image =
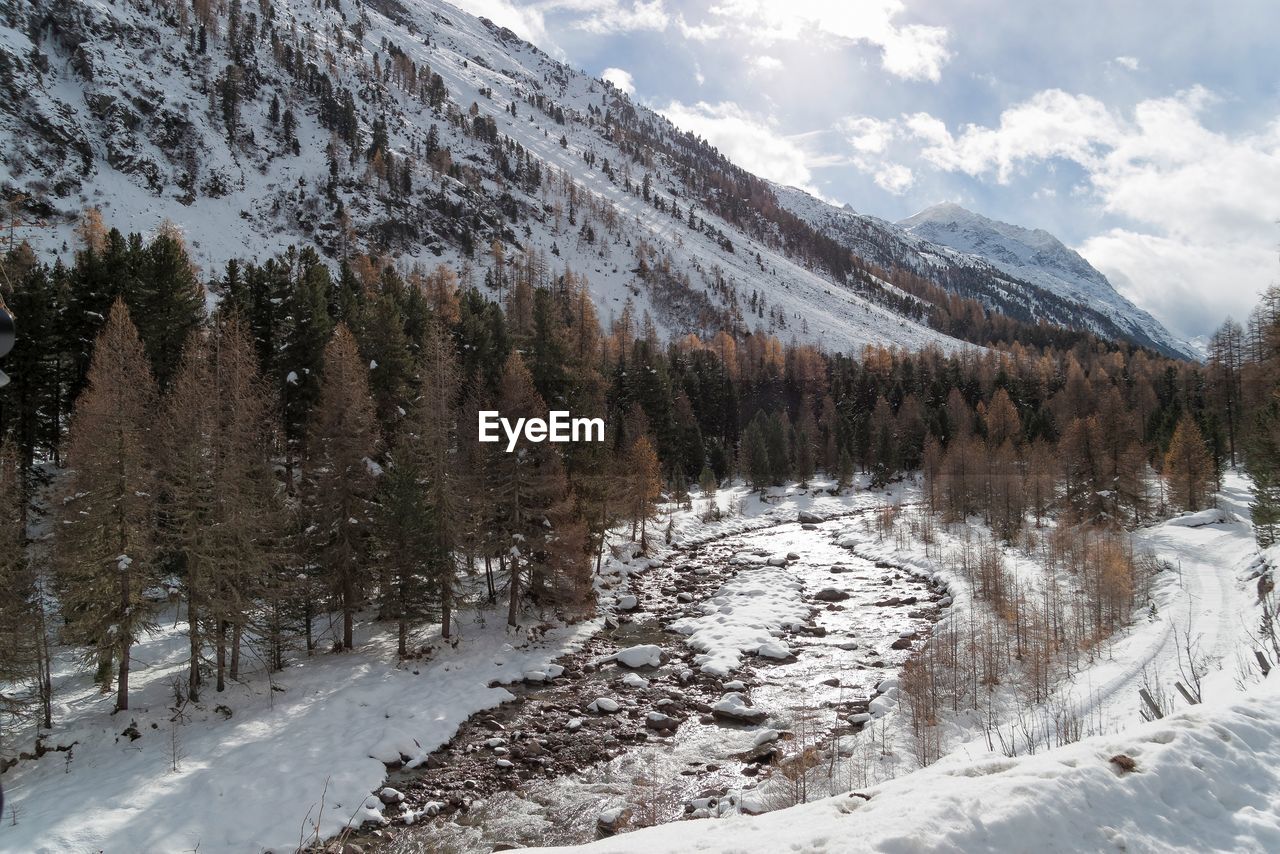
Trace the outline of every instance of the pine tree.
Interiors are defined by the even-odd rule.
[[[162,482],[166,499],[161,542],[182,571],[187,602],[190,644],[189,697],[197,699],[201,681],[200,666],[206,634],[214,639],[216,690],[223,691],[227,675],[237,678],[241,638],[253,617],[255,599],[271,574],[275,556],[273,547],[283,524],[273,467],[275,399],[260,374],[247,326],[235,313],[217,317],[209,334],[194,333],[165,402],[162,436]]]
[[[366,542],[371,520],[370,504],[375,488],[370,462],[378,447],[376,418],[368,384],[368,375],[349,329],[340,322],[324,350],[323,377],[306,444],[304,500],[309,520],[309,539],[319,572],[330,588],[343,617],[341,648],[353,648],[354,615],[363,601],[369,569],[365,562]]]
[[[204,293],[177,227],[167,223],[142,253],[125,293],[140,336],[144,343],[158,386],[164,389],[176,371],[188,337],[204,320]]]
[[[627,493],[628,515],[632,523],[632,540],[636,541],[637,525],[639,528],[639,540],[642,551],[647,549],[647,523],[656,513],[662,485],[661,466],[652,443],[647,435],[642,435],[632,445],[628,452],[625,467],[628,474]]]
[[[753,489],[761,492],[771,483],[771,471],[768,451],[765,441],[763,423],[763,416],[757,416],[748,426],[742,437],[742,461],[739,468],[745,471]]]
[[[1213,464],[1199,427],[1190,416],[1184,415],[1178,422],[1166,454],[1164,470],[1169,482],[1171,497],[1175,503],[1188,511],[1198,511],[1206,502],[1213,473]]]
[[[382,489],[378,524],[386,576],[383,598],[386,615],[397,620],[400,655],[407,655],[407,635],[413,621],[424,617],[433,604],[440,608],[442,637],[450,638],[457,582],[454,552],[461,509],[456,495],[459,486],[455,399],[457,391],[452,342],[436,322],[428,325],[419,367],[422,378],[421,394],[402,423]]]
[[[535,565],[547,537],[552,534],[554,517],[569,496],[560,456],[550,443],[531,443],[523,439],[511,453],[498,446],[490,453],[486,471],[493,532],[500,562],[505,565],[508,589],[508,625],[517,626],[527,576],[530,590],[537,592],[545,579]],[[534,387],[532,377],[520,355],[514,351],[507,359],[503,372],[498,409],[507,419],[546,417],[546,406]]]
[[[157,394],[146,355],[123,301],[117,300],[93,351],[87,386],[77,402],[67,440],[68,483],[57,544],[59,587],[69,638],[91,647],[87,658],[97,662],[99,682],[109,691],[113,663],[117,669],[117,712],[129,709],[130,654],[134,644],[152,625],[143,591],[155,581],[153,562],[155,487],[152,426]]]
[[[0,692],[0,736],[4,736],[31,713],[33,700],[40,704],[39,719],[44,727],[51,726],[51,685],[42,598],[33,564],[28,558],[24,519],[25,513],[22,483],[22,471],[12,444],[6,443],[0,449],[0,682],[17,690]]]

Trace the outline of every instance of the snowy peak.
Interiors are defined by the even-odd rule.
[[[1175,337],[1159,321],[1118,293],[1105,276],[1080,255],[1047,231],[997,221],[949,202],[935,205],[897,224],[905,232],[934,244],[984,260],[1006,273],[1059,296],[1091,306],[1112,319],[1125,337],[1180,357],[1199,359],[1196,347]]]

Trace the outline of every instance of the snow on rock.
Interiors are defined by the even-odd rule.
[[[671,629],[687,636],[687,644],[698,653],[693,660],[703,673],[723,678],[740,666],[744,655],[759,654],[761,648],[776,641],[784,629],[801,625],[809,618],[809,606],[802,599],[802,584],[777,570],[740,574],[726,581],[713,597],[697,606],[702,615],[679,618],[670,625]]]
[[[712,714],[718,718],[749,724],[760,724],[768,717],[768,713],[753,706],[749,698],[738,692],[730,692],[723,695],[721,699],[712,705]]]
[[[896,704],[895,699],[888,695],[881,695],[872,699],[868,705],[868,710],[873,718],[878,718],[882,717],[890,711]]]
[[[604,697],[600,697],[590,703],[587,707],[588,711],[599,714],[612,714],[618,712],[620,708],[620,704],[614,699]]]
[[[768,743],[771,743],[779,739],[781,734],[778,730],[770,728],[762,730],[756,734],[752,744],[753,748],[761,746]]]
[[[623,806],[617,806],[600,811],[597,817],[597,826],[604,834],[611,835],[617,832],[630,819],[631,811],[629,807]]]
[[[654,711],[646,714],[646,727],[657,730],[674,730],[679,725],[679,721],[675,718],[660,712]]]
[[[662,647],[652,644],[645,644],[631,647],[620,651],[614,655],[613,659],[622,665],[630,668],[655,667],[661,665],[662,655]]]
[[[621,678],[621,684],[628,688],[637,689],[645,689],[649,687],[650,681],[633,672],[628,672]]]
[[[757,651],[757,655],[767,658],[778,660],[783,660],[791,657],[793,654],[791,650],[786,644],[779,641],[771,641],[760,646]]]
[[[626,594],[619,597],[617,601],[617,610],[624,611],[628,611],[635,610],[639,605],[639,601],[636,595]]]

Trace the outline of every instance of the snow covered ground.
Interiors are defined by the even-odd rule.
[[[577,852],[597,854],[648,854],[652,852],[909,852],[1120,851],[1143,852],[1280,851],[1280,718],[1274,712],[1280,697],[1280,676],[1273,676],[1264,683],[1224,704],[1195,706],[1117,735],[1099,736],[1037,755],[1009,758],[959,752],[927,768],[883,784],[761,816],[671,823],[579,847],[541,849],[547,854]],[[1134,771],[1126,772],[1111,758],[1124,755],[1135,761]]]
[[[384,761],[421,758],[448,740],[467,716],[512,698],[511,692],[490,683],[513,683],[579,646],[599,625],[599,619],[557,628],[536,640],[509,634],[500,614],[461,613],[456,620],[457,647],[434,644],[428,658],[397,666],[394,633],[368,620],[358,625],[356,651],[299,658],[269,679],[257,660],[246,661],[245,678],[219,695],[207,687],[199,706],[185,705],[175,727],[174,680],[185,681],[187,646],[185,621],[171,607],[159,617],[160,628],[135,649],[130,712],[112,716],[114,695],[100,695],[71,649],[59,650],[54,673],[55,731],[49,743],[75,747],[19,764],[3,776],[8,814],[0,829],[0,852],[171,852],[292,851],[301,841],[328,837],[381,809],[371,794],[387,779]],[[628,575],[645,570],[679,544],[793,519],[801,507],[833,513],[870,500],[866,494],[838,497],[782,489],[768,504],[741,486],[720,490],[718,500],[729,516],[707,524],[697,519],[706,502],[674,515],[671,546],[655,535],[652,558],[635,558],[627,548],[605,562],[600,582],[602,607],[609,608],[625,593]],[[438,625],[422,629],[421,638],[435,637]],[[135,723],[138,738],[122,734]]]
[[[846,795],[762,816],[686,822],[620,835],[588,851],[774,851],[782,839],[801,850],[1017,850],[1033,839],[1047,850],[1278,850],[1277,720],[1265,712],[1280,689],[1274,678],[1260,685],[1250,660],[1258,614],[1254,578],[1261,563],[1247,518],[1247,482],[1231,474],[1215,510],[1140,529],[1134,537],[1170,565],[1154,589],[1155,606],[1060,690],[1100,734],[1073,745],[1012,759],[991,751],[978,729],[949,731],[945,758],[919,771],[894,726],[893,691],[885,696],[876,739],[892,753],[858,791],[872,799]],[[303,840],[327,837],[381,809],[371,796],[386,780],[385,760],[420,758],[448,740],[467,715],[510,699],[510,691],[489,684],[516,682],[587,640],[599,621],[555,629],[535,641],[508,634],[500,617],[463,614],[457,648],[436,645],[428,658],[397,666],[393,638],[375,623],[361,623],[357,651],[303,658],[270,680],[254,662],[248,679],[183,710],[175,727],[172,682],[184,673],[185,628],[171,609],[138,652],[133,711],[111,716],[111,697],[98,694],[64,649],[56,673],[55,743],[75,747],[18,765],[3,776],[11,813],[0,827],[0,852],[291,851]],[[669,545],[658,531],[649,558],[622,547],[606,563],[599,583],[602,612],[632,604],[632,576],[669,557],[672,549],[795,520],[802,512],[830,518],[917,498],[910,482],[885,493],[857,489],[843,496],[792,487],[761,497],[736,484],[715,495],[723,517],[704,521],[708,501],[695,495],[692,509],[673,512]],[[759,533],[762,567],[739,575],[688,618],[686,637],[731,686],[733,665],[743,651],[758,653],[777,638],[756,606],[788,591],[749,590],[773,558],[818,546]],[[885,559],[947,585],[958,613],[971,601],[961,577],[928,557],[911,537],[877,535],[872,514],[804,531],[856,559]],[[1147,725],[1139,721],[1138,687],[1180,679],[1178,648],[1189,628],[1207,665],[1203,703]],[[1135,773],[1122,773],[1107,760],[1122,752],[1138,762]],[[772,623],[789,619],[782,601]]]
[[[548,851],[633,852],[930,851],[1280,851],[1280,718],[1274,711],[1280,690],[1276,675],[1262,681],[1252,659],[1259,614],[1254,582],[1261,563],[1248,520],[1248,482],[1230,472],[1215,509],[1172,519],[1135,532],[1135,542],[1168,563],[1153,592],[1156,607],[1114,640],[1097,660],[1060,686],[1054,699],[1072,703],[1094,735],[1073,744],[1012,757],[991,750],[977,729],[952,720],[946,756],[929,767],[911,769],[902,731],[880,736],[890,748],[876,783],[820,801],[758,816],[733,815],[639,830],[589,845]],[[874,538],[852,524],[843,541],[860,556],[890,558],[936,576],[954,595],[953,615],[969,606],[970,593],[957,573],[928,559],[919,545],[900,538]],[[1171,695],[1174,680],[1187,680],[1178,653],[1190,637],[1205,670],[1202,705],[1174,702],[1175,712],[1148,724],[1141,720],[1138,690],[1146,685],[1163,686]],[[1111,757],[1132,757],[1137,767],[1128,773]],[[1020,571],[1028,578],[1039,569],[1028,563]]]
[[[219,695],[207,688],[199,706],[187,705],[175,728],[173,680],[185,680],[186,626],[169,613],[156,633],[136,649],[130,712],[111,715],[114,695],[100,695],[67,650],[60,655],[55,677],[55,744],[76,744],[72,750],[23,763],[4,775],[7,816],[0,833],[0,852],[198,852],[293,851],[303,839],[326,838],[371,814],[364,804],[387,776],[383,760],[421,757],[448,739],[467,715],[511,699],[509,691],[488,684],[521,680],[526,672],[539,670],[594,631],[594,622],[556,629],[536,644],[507,634],[504,620],[491,614],[485,626],[465,612],[457,622],[461,641],[455,649],[439,645],[427,659],[397,667],[394,634],[369,624],[360,626],[357,651],[299,660],[269,680],[261,671]],[[121,733],[136,724],[137,739]]]

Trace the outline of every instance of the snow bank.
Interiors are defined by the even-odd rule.
[[[736,852],[804,851],[819,854],[874,851],[1008,852],[1021,851],[1271,852],[1280,850],[1280,719],[1274,711],[1280,699],[1280,677],[1274,677],[1231,704],[1216,708],[1197,706],[1118,735],[1097,737],[1035,755],[1009,759],[995,754],[950,757],[915,773],[862,791],[763,815],[681,822],[638,831],[580,847],[541,849],[547,853],[644,854],[655,851]],[[1127,773],[1110,758],[1123,755],[1134,759],[1136,770]]]

